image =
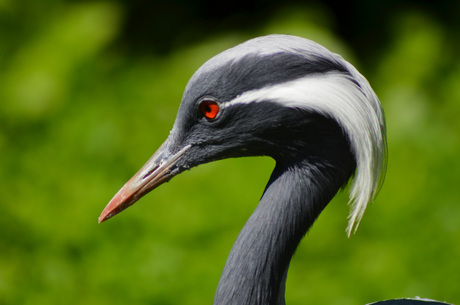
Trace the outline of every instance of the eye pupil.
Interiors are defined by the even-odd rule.
[[[218,103],[214,101],[209,100],[205,100],[201,102],[200,107],[200,111],[202,115],[208,119],[214,119],[217,115],[218,114],[220,109]]]

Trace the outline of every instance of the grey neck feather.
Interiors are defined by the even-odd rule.
[[[231,251],[220,280],[214,301],[214,305],[284,305],[285,282],[290,261],[298,245],[302,238],[326,205],[349,178],[352,171],[337,171],[337,167],[323,160],[305,160],[292,164],[282,164],[278,162],[265,191],[258,206],[247,222],[237,239]]]

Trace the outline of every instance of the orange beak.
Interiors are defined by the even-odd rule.
[[[132,205],[142,197],[157,187],[164,183],[169,181],[173,177],[181,172],[181,170],[175,166],[180,158],[191,146],[187,145],[173,155],[166,151],[166,143],[165,141],[157,151],[137,173],[122,187],[110,201],[104,209],[99,217],[98,222],[100,223],[114,216]]]

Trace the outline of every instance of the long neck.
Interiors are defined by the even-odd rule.
[[[298,245],[302,238],[326,205],[349,178],[351,171],[344,172],[337,174],[337,167],[326,165],[324,161],[302,160],[293,164],[282,164],[278,162],[258,206],[241,231],[231,251],[220,280],[214,301],[214,305],[278,305],[285,304],[284,295],[284,289],[289,263]]]

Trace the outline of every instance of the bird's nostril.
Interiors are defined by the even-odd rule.
[[[159,167],[159,165],[156,166],[152,169],[147,172],[142,178],[142,180],[144,180],[150,176],[151,176],[152,173],[156,171]]]

